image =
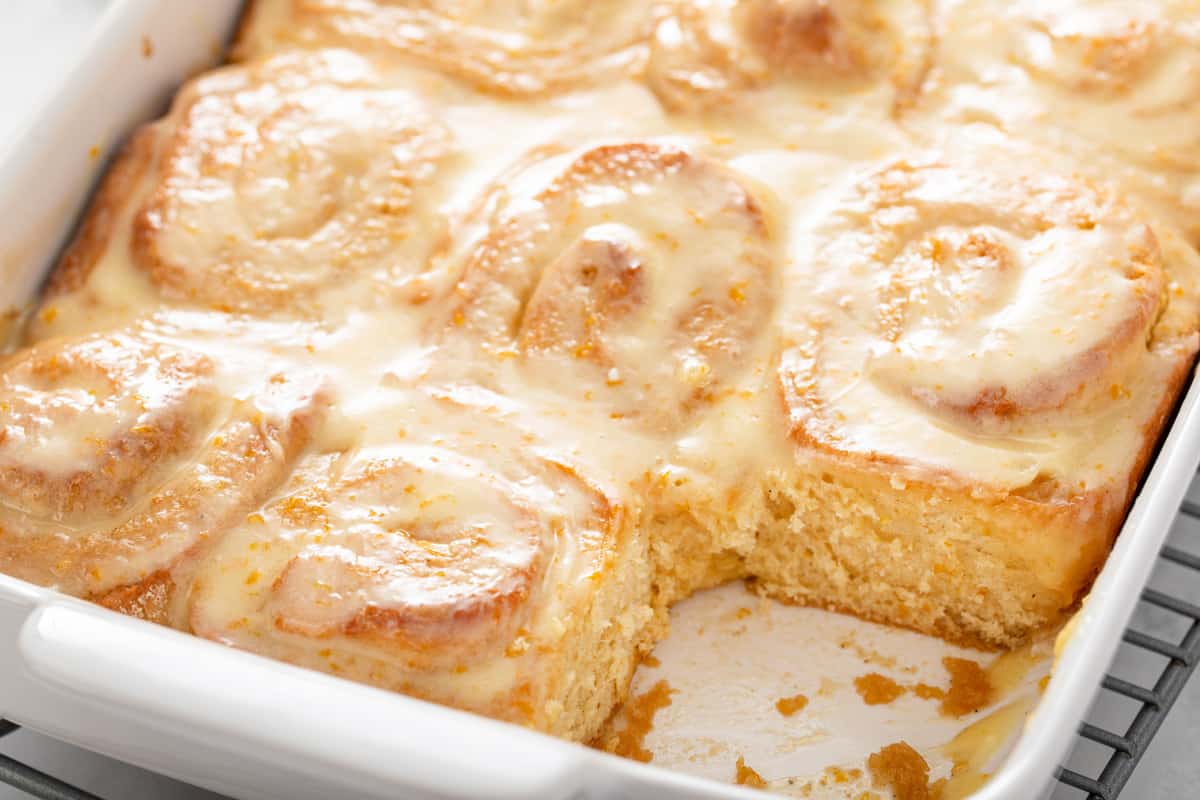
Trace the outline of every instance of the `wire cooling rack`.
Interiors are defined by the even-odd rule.
[[[0,781],[19,789],[34,797],[43,800],[102,800],[95,795],[77,788],[11,757],[0,754]],[[5,720],[0,720],[0,737],[7,736],[20,727]]]
[[[1161,551],[1155,575],[1143,593],[1136,618],[1124,634],[1121,650],[1103,681],[1102,689],[1124,708],[1117,718],[1099,719],[1096,706],[1081,728],[1075,750],[1057,776],[1061,785],[1053,796],[1083,800],[1113,800],[1120,794],[1181,693],[1200,658],[1200,603],[1200,553],[1200,503],[1184,500],[1171,542]],[[104,800],[12,757],[0,754],[0,781],[41,800]],[[0,719],[0,737],[8,736],[20,726]]]
[[[1182,503],[1171,542],[1162,549],[1151,584],[1144,590],[1134,621],[1124,633],[1122,647],[1102,683],[1110,708],[1123,707],[1098,725],[1094,709],[1090,720],[1081,726],[1076,751],[1057,775],[1060,782],[1078,792],[1063,795],[1091,800],[1112,800],[1120,794],[1181,693],[1200,658],[1200,552],[1200,504],[1187,499]],[[1094,767],[1090,771],[1078,765],[1077,761]]]

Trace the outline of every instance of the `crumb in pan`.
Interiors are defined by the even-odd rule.
[[[767,781],[755,770],[746,764],[743,757],[739,756],[735,764],[736,768],[735,779],[736,784],[758,789],[768,789]]]
[[[776,702],[775,706],[779,713],[784,716],[791,716],[801,711],[808,706],[809,701],[806,695],[802,694],[797,694],[793,696],[781,698]]]
[[[940,785],[929,783],[929,765],[922,755],[909,744],[902,741],[886,746],[868,758],[868,767],[872,777],[872,783],[875,787],[891,789],[895,800],[935,800],[940,794]]]
[[[867,705],[884,705],[892,702],[904,694],[907,690],[891,678],[879,673],[869,673],[858,677],[854,681],[855,689]]]
[[[659,681],[645,693],[630,700],[624,707],[621,714],[624,718],[624,726],[617,735],[615,743],[611,748],[613,753],[645,763],[651,762],[654,754],[643,746],[647,734],[653,729],[654,719],[657,712],[671,704],[671,695],[675,692],[666,681]]]

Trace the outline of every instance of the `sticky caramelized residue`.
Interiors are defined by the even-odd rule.
[[[844,784],[858,779],[862,777],[862,770],[854,768],[848,770],[838,766],[830,766],[825,769],[825,773],[829,776],[834,784]]]
[[[739,756],[736,761],[735,784],[758,789],[767,789],[767,781],[757,772],[746,764],[743,757]]]
[[[646,654],[641,659],[640,663],[645,666],[652,668],[656,668],[661,666],[661,661],[651,654]]]
[[[784,716],[789,717],[803,710],[808,704],[808,698],[803,694],[796,694],[796,695],[779,699],[775,704],[777,711]]]
[[[945,698],[947,691],[938,687],[924,683],[918,683],[912,687],[914,694],[921,699],[928,700],[935,699],[939,700]]]
[[[945,782],[943,795],[947,798],[970,797],[990,779],[990,772],[986,769],[999,751],[1008,743],[1027,717],[1033,701],[1027,697],[995,710],[960,731],[952,740],[941,747],[941,752],[951,760],[953,765],[949,780]]]
[[[949,689],[944,689],[924,683],[919,683],[911,687],[914,694],[921,699],[932,700],[940,700],[940,713],[945,716],[960,717],[979,710],[989,705],[996,699],[998,692],[988,672],[976,662],[968,659],[945,657],[942,662],[950,677]]]
[[[901,741],[887,746],[869,756],[867,763],[874,787],[890,789],[895,800],[935,800],[940,794],[940,785],[931,786],[929,782],[929,766],[921,754],[905,742]]]
[[[869,673],[858,677],[853,681],[856,691],[867,705],[878,705],[891,703],[906,692],[905,688],[892,679],[879,673]]]
[[[987,673],[976,661],[945,656],[942,660],[944,666],[950,675],[950,686],[942,701],[940,710],[943,715],[958,717],[979,710],[990,704],[994,700],[995,690]]]
[[[671,696],[676,690],[672,689],[667,681],[661,680],[654,684],[647,692],[628,701],[622,712],[625,722],[623,729],[618,733],[612,752],[620,756],[646,763],[653,759],[653,753],[645,749],[644,744],[645,737],[653,728],[654,718],[657,712],[671,704]]]
[[[878,667],[891,670],[898,670],[906,672],[912,672],[916,670],[912,667],[899,665],[896,658],[881,653],[877,650],[860,644],[853,634],[847,634],[838,643],[839,648],[853,652],[866,663]]]
[[[1036,646],[1040,642],[1033,642],[1003,653],[986,666],[987,675],[996,695],[1004,695],[1016,689],[1030,672],[1044,660],[1043,652],[1045,648]]]

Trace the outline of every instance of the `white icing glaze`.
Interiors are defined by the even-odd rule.
[[[654,18],[655,4],[632,0],[608,0],[602,3],[578,0],[439,0],[417,3],[347,3],[342,0],[269,0],[255,5],[253,23],[237,48],[244,57],[289,46],[344,46],[362,50],[379,50],[405,62],[426,66],[484,90],[504,95],[531,96],[631,71],[644,60],[644,38]]]
[[[1200,5],[1194,0],[1156,0],[1150,3],[1114,0],[949,0],[939,8],[937,65],[922,107],[934,113],[914,120],[917,125],[943,120],[988,122],[1010,132],[1068,149],[1105,178],[1120,176],[1189,232],[1194,241],[1200,234],[1200,94]]]
[[[819,448],[929,467],[988,490],[1014,490],[1049,476],[1076,490],[1101,488],[1128,471],[1142,443],[1142,424],[1160,400],[1156,387],[1176,365],[1176,353],[1161,357],[1147,349],[1150,331],[1165,307],[1168,269],[1150,227],[1108,190],[1082,179],[1039,172],[1037,155],[1023,149],[982,143],[923,155],[917,152],[851,175],[843,186],[829,192],[819,219],[797,249],[787,287],[782,384],[797,435]],[[1197,257],[1178,253],[1169,269],[1195,281]],[[1009,165],[1003,174],[989,169],[988,158]]]
[[[112,206],[112,234],[80,283],[46,299],[26,337],[49,348],[96,331],[130,328],[153,345],[182,349],[203,364],[216,422],[249,410],[276,422],[295,414],[296,393],[263,391],[263,377],[285,375],[329,399],[303,453],[275,444],[284,471],[196,565],[193,595],[178,600],[173,621],[221,641],[404,689],[414,668],[454,666],[423,678],[465,703],[483,702],[531,668],[523,647],[551,641],[607,564],[613,541],[648,505],[646,485],[678,486],[715,504],[821,452],[882,460],[898,480],[950,481],[994,497],[1049,479],[1065,494],[1124,484],[1172,370],[1195,349],[1198,258],[1166,224],[1153,228],[1110,189],[1074,176],[1072,164],[960,128],[938,140],[906,110],[929,62],[928,22],[923,3],[713,2],[657,9],[644,30],[625,16],[637,4],[613,3],[600,40],[568,61],[605,68],[549,81],[543,71],[579,42],[551,4],[440,4],[388,12],[470,29],[464,45],[504,53],[497,83],[425,51],[398,58],[380,38],[360,19],[335,40],[373,47],[371,61],[342,51],[298,53],[217,72],[186,89],[154,133],[150,156],[136,188]],[[13,464],[54,476],[100,463],[84,442],[129,429],[175,397],[156,393],[152,365],[121,378],[125,393],[111,404],[88,399],[86,384],[61,388],[62,413],[19,424],[0,443],[0,469]],[[143,578],[165,561],[126,551],[120,576]],[[458,613],[467,649],[439,640],[438,617]],[[819,46],[779,65],[783,45],[812,34]],[[256,13],[268,33],[291,3],[263,2]],[[495,614],[496,630],[472,629],[469,609]],[[196,465],[208,450],[185,443],[183,461]],[[1156,322],[1173,335],[1147,347]],[[112,520],[89,520],[80,529],[95,534]]]

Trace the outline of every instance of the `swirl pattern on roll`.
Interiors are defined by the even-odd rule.
[[[651,23],[651,4],[630,0],[502,0],[369,0],[360,3],[343,0],[271,0],[258,5],[236,48],[240,56],[249,58],[282,45],[323,46],[338,44],[429,67],[454,77],[481,91],[507,96],[530,96],[560,91],[636,70],[644,59],[645,43]]]
[[[918,461],[942,471],[989,472],[1017,481],[1036,479],[1042,454],[1071,441],[1072,414],[1085,420],[1092,409],[1118,410],[1151,360],[1147,345],[1165,304],[1168,280],[1158,242],[1147,224],[1112,192],[1081,177],[991,167],[988,156],[1011,166],[1014,153],[985,151],[975,155],[917,155],[891,161],[861,174],[814,231],[809,268],[815,277],[786,323],[779,375],[794,440],[831,453],[851,453],[884,462]],[[997,463],[985,469],[984,459],[990,452]],[[1001,451],[1014,450],[1012,462]]]
[[[143,330],[133,329],[78,338],[50,340],[8,358],[0,366],[0,490],[6,499],[0,510],[0,566],[10,574],[74,594],[94,596],[144,581],[157,582],[188,553],[281,484],[307,441],[325,402],[318,387],[301,385],[284,374],[274,376],[256,397],[245,401],[224,397],[212,358],[156,339]]]
[[[768,324],[777,273],[774,239],[764,206],[746,180],[716,161],[671,143],[631,142],[596,147],[564,158],[568,163],[527,200],[516,199],[497,211],[485,234],[466,257],[444,328],[446,346],[479,346],[497,360],[520,355],[539,378],[558,379],[603,401],[614,417],[632,418],[649,427],[671,430],[728,389],[742,355]]]
[[[923,2],[879,2],[864,0],[713,0],[709,2],[675,4],[657,25],[647,69],[647,82],[667,108],[677,111],[728,109],[746,91],[781,82],[804,86],[831,96],[851,96],[877,83],[891,84],[896,105],[910,103],[928,66],[930,37],[927,5]]]
[[[1094,161],[1107,178],[1118,175],[1122,162],[1135,168],[1131,184],[1176,217],[1176,221],[1197,240],[1200,231],[1200,138],[1194,132],[1200,124],[1200,15],[1193,0],[1162,0],[1150,3],[1098,0],[1087,2],[1027,0],[1000,3],[995,0],[956,0],[941,9],[939,63],[926,105],[956,119],[989,122],[1018,135],[1051,140],[1073,151],[1082,145],[1093,150],[1084,161]]]
[[[200,79],[181,94],[168,121],[175,121],[161,155],[157,187],[134,222],[134,260],[166,297],[215,309],[255,313],[318,313],[323,295],[359,281],[394,287],[424,271],[443,231],[433,200],[438,167],[451,150],[450,134],[418,97],[408,91],[372,88],[366,64],[347,53],[285,56],[257,66],[231,68]]]
[[[543,453],[503,422],[453,403],[437,406],[447,424],[436,436],[309,459],[282,494],[227,537],[198,574],[193,588],[190,621],[197,634],[233,645],[272,650],[291,660],[317,659],[319,668],[350,671],[370,682],[387,684],[390,679],[354,661],[354,653],[389,659],[380,669],[394,676],[407,670],[483,663],[522,638],[537,639],[540,614],[553,607],[555,595],[604,566],[624,512],[617,499],[564,460]]]

